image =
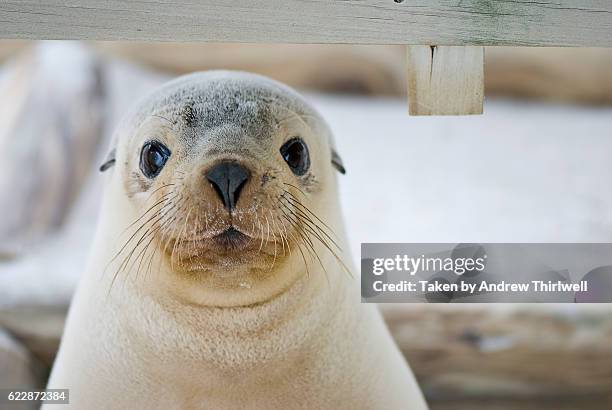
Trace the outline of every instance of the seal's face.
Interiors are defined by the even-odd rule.
[[[140,111],[128,138],[117,146],[117,157],[122,169],[125,195],[138,211],[134,227],[140,229],[132,236],[130,248],[138,251],[129,259],[140,259],[138,269],[148,270],[155,264],[156,255],[177,274],[197,281],[208,287],[228,290],[249,289],[270,281],[282,270],[287,284],[303,271],[296,265],[317,254],[315,243],[332,250],[335,244],[332,230],[319,214],[334,198],[326,198],[326,185],[333,183],[331,163],[340,164],[331,149],[327,127],[298,95],[272,81],[244,74],[212,73],[173,82],[151,98]]]

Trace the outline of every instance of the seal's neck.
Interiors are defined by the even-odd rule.
[[[343,321],[338,316],[347,315],[347,306],[354,306],[352,282],[345,278],[329,278],[324,271],[311,268],[308,276],[304,275],[287,291],[271,301],[253,306],[233,308],[219,308],[190,305],[172,298],[145,294],[132,287],[125,287],[113,293],[111,299],[105,306],[112,312],[104,316],[115,330],[117,338],[122,341],[129,340],[132,346],[138,346],[130,354],[131,366],[142,369],[153,379],[173,380],[185,388],[194,388],[202,392],[202,380],[214,393],[214,388],[221,388],[227,376],[238,377],[244,385],[256,382],[257,375],[265,373],[269,377],[272,367],[275,371],[293,372],[292,367],[306,357],[314,361],[320,355],[325,355],[320,346],[334,346],[325,340],[332,337],[330,332],[341,331],[338,324]],[[163,360],[166,365],[151,370],[149,363]],[[119,342],[117,348],[126,349],[123,343]],[[332,274],[337,275],[340,271],[336,270]]]

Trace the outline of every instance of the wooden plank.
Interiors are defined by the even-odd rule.
[[[467,47],[457,46],[407,46],[408,62],[408,89],[409,111],[411,115],[465,115],[482,114],[483,110],[484,88],[484,48],[471,46]]]
[[[316,43],[477,45],[521,45],[612,46],[612,0],[542,0],[536,1],[512,0],[497,1],[493,0],[251,0],[227,2],[207,0],[164,0],[146,1],[90,0],[48,0],[44,1],[2,0],[0,4],[0,38],[46,39],[150,40]]]

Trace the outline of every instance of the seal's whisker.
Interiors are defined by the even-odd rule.
[[[143,218],[151,211],[159,212],[163,211],[164,207],[165,207],[174,200],[176,196],[171,198],[165,198],[159,201],[145,212],[142,216],[128,226],[124,232],[125,233],[129,228],[133,226]],[[159,215],[159,213],[155,213],[136,230],[128,240],[125,245],[138,233],[140,229],[154,219]],[[162,205],[160,209],[154,209],[161,204]]]
[[[151,114],[152,117],[154,117],[165,120],[166,121],[172,125],[174,126],[175,124],[176,123],[167,118],[161,115],[157,114]]]
[[[291,232],[287,230],[287,228],[285,224],[281,219],[280,221],[283,227],[285,236],[287,242],[287,246],[290,256],[292,255],[291,250],[291,248],[289,240],[289,236]],[[287,217],[283,209],[282,202],[281,204],[281,208],[279,208],[281,212],[282,214],[283,212],[283,218],[288,222],[290,226],[294,226],[295,224],[288,218]],[[293,237],[293,235],[290,236]]]
[[[308,246],[312,249],[312,252],[323,270],[328,286],[330,286],[329,275],[329,274],[325,266],[320,258],[318,253],[317,252],[308,232],[305,232],[305,236],[307,239]]]
[[[171,215],[167,215],[160,223],[160,231],[163,232],[166,230],[167,226],[172,226],[174,231],[176,227],[176,222],[178,218],[178,214],[184,209],[186,205],[182,204],[176,209],[174,211]],[[157,248],[158,249],[163,249],[164,254],[166,252],[170,241],[172,239],[171,236],[167,236],[166,240],[162,240]],[[158,273],[159,271],[159,265],[158,267]]]
[[[283,122],[294,119],[302,119],[306,117],[316,119],[318,118],[316,116],[304,113],[296,113],[293,111],[279,104],[276,108],[281,108],[286,110],[290,112],[290,115],[286,117],[282,118],[276,120],[277,124],[281,124]],[[310,125],[306,124],[309,128],[310,128]]]
[[[276,260],[277,254],[277,248],[276,237],[273,231],[272,233],[274,241],[274,258],[272,262],[272,264],[269,270],[273,270],[272,269],[274,266]],[[265,215],[267,226],[268,232],[267,230],[268,237],[267,241],[269,241],[270,231],[270,226],[269,219]]]
[[[148,227],[145,231],[127,256],[123,260],[117,269],[113,277],[109,291],[110,292],[117,277],[120,272],[127,267],[134,253],[135,253],[142,242],[147,239],[151,232],[152,227]],[[156,215],[157,219],[154,221],[151,219],[142,225],[132,237],[133,239],[138,232],[151,223],[153,225],[163,219],[164,216],[173,209],[176,205],[176,204],[171,207],[162,211],[163,213]],[[122,249],[132,240],[130,239]]]
[[[140,238],[138,242],[131,251],[126,258],[124,258],[122,262],[115,272],[115,273],[112,279],[109,289],[109,294],[112,289],[117,278],[120,272],[123,272],[124,265],[127,266],[127,265],[131,259],[133,254],[137,249],[138,247],[142,242],[145,237],[150,231],[150,229],[147,229],[143,235]]]
[[[329,238],[325,234],[325,232],[320,229],[320,227],[315,224],[311,219],[296,212],[296,216],[305,224],[307,229],[314,235],[315,235],[318,240],[331,250],[333,244],[341,253],[341,250],[335,242],[331,239],[332,245],[328,243]],[[323,236],[320,236],[322,232]]]
[[[183,224],[183,228],[181,230],[179,234],[179,237],[177,242],[175,242],[175,246],[178,242],[178,247],[179,251],[182,248],[185,237],[185,231],[187,227],[187,223],[189,219],[190,215],[194,208],[190,207],[186,217]],[[182,258],[183,256],[182,252],[177,256],[179,257],[178,262],[180,267],[183,267],[183,262]],[[174,256],[174,252],[177,248],[176,245],[174,249],[173,247],[173,254],[171,260],[172,260]]]
[[[174,207],[168,210],[157,223],[159,225],[153,229],[152,232],[151,238],[146,245],[143,251],[141,251],[142,254],[136,274],[136,280],[138,280],[140,269],[141,271],[141,265],[145,258],[146,258],[146,254],[151,244],[156,238],[156,234],[161,231],[164,226],[164,218],[171,212]],[[153,246],[153,250],[149,259],[147,270],[144,274],[148,276],[148,271],[150,270],[150,266],[157,251],[159,247],[157,246]],[[173,212],[173,217],[177,213]],[[128,271],[131,271],[131,267]]]
[[[320,258],[308,233],[302,230],[298,230],[305,246],[311,255],[311,258],[316,258],[319,263],[323,269],[325,273],[326,277],[329,276],[326,269]],[[284,206],[282,207],[287,210],[290,214],[292,218],[297,218],[290,221],[296,226],[298,225],[298,218],[291,210]],[[286,215],[283,210],[285,217],[290,218],[287,214]]]
[[[337,252],[328,245],[318,234],[315,234],[315,236],[327,249],[334,257],[341,266],[346,273],[351,277],[353,277],[352,273],[345,263],[343,259],[339,256]],[[308,226],[307,230],[311,230],[310,226],[309,228]],[[314,233],[314,230],[310,232]]]
[[[285,199],[290,201],[297,206],[302,209],[315,218],[319,222],[325,226],[330,232],[332,234],[337,238],[338,237],[333,229],[315,213],[301,201],[294,195],[290,191],[284,190],[285,193],[291,196],[290,198],[284,197]]]
[[[160,227],[159,226],[151,229],[150,238],[146,245],[144,247],[142,251],[136,257],[132,265],[128,271],[128,275],[131,270],[138,259],[138,267],[135,276],[136,280],[138,280],[141,268],[142,268],[142,263],[144,260],[147,252],[151,244],[156,237],[155,234],[159,231]]]
[[[271,210],[268,210],[269,214],[270,214],[274,230],[276,232],[281,236],[281,243],[283,250],[283,258],[286,254],[284,241],[282,239],[282,233],[278,227],[276,219]],[[276,249],[276,241],[277,243],[276,237],[274,237],[275,245],[275,251]]]
[[[309,268],[308,267],[308,263],[304,254],[301,247],[300,241],[296,239],[291,231],[287,231],[287,232],[289,236],[293,241],[296,245],[296,246],[302,257],[307,274],[307,276],[310,276]],[[291,225],[291,221],[288,220]]]
[[[289,186],[295,189],[299,192],[306,198],[307,198],[307,196],[305,192],[300,188],[295,185],[285,182],[283,182],[284,184]]]
[[[155,214],[142,224],[140,226],[132,235],[124,245],[120,251],[117,256],[122,253],[124,248],[136,237],[136,235],[150,223],[153,224],[157,223],[164,215],[164,213],[168,211],[168,206],[170,206],[172,202],[164,204],[158,211],[160,211]]]
[[[174,199],[172,198],[167,198],[171,195],[175,193],[174,192],[170,192],[161,196],[158,202],[157,202],[150,207],[138,218],[125,228],[121,235],[125,234],[129,229],[145,217],[148,213],[152,211],[158,206],[161,204],[165,204],[167,201],[171,201]]]
[[[316,232],[311,226],[307,224],[305,220],[301,218],[290,209],[283,203],[282,208],[286,209],[290,212],[303,223],[303,229],[313,235],[332,255],[341,266],[349,275],[351,277],[353,277],[352,273],[340,256],[336,253],[326,241],[318,234]]]
[[[303,242],[310,255],[312,260],[316,259],[319,263],[323,269],[326,274],[327,274],[327,272],[323,264],[320,259],[318,254],[315,248],[311,238],[307,231],[301,231],[300,234],[302,236]]]
[[[258,221],[259,230],[259,234],[258,235],[260,238],[260,245],[258,251],[260,254],[263,248],[264,240],[263,230],[264,231],[262,223]]]
[[[175,222],[176,222],[178,218],[177,214],[179,213],[180,209],[175,211],[171,218],[167,219],[166,221],[162,221],[162,228],[161,230],[162,232],[166,230],[167,226],[172,226],[173,228],[172,230],[173,232],[176,225]],[[163,250],[163,253],[166,254],[168,249],[168,247],[172,238],[171,236],[167,235],[165,240],[162,240],[160,244],[160,250]],[[158,267],[158,273],[159,271],[159,265]]]
[[[175,235],[178,224],[172,222],[172,230],[166,233],[166,240],[163,244],[163,252],[167,254],[168,247],[172,241],[174,241],[173,246],[176,244]],[[174,222],[178,218],[178,214],[186,208],[187,204],[183,203],[182,200],[182,196],[175,202],[178,204],[180,203],[179,207],[174,213],[172,219]],[[169,224],[164,224],[164,232],[165,230],[165,226]]]
[[[283,244],[285,241],[287,245],[287,250],[290,256],[292,256],[292,253],[288,238],[286,226],[284,222],[279,218],[278,222],[279,222],[282,227],[284,234],[283,236],[283,232],[280,232],[281,236],[281,240],[282,238],[284,240]]]
[[[259,216],[257,212],[256,215],[256,216],[259,228],[260,244],[259,248],[258,253],[261,253],[263,246],[264,241],[263,230],[263,226],[259,220]]]
[[[129,244],[137,237],[138,233],[144,229],[145,233],[141,236],[136,245],[127,256],[123,259],[113,277],[113,281],[111,283],[111,288],[119,272],[124,269],[136,250],[151,227],[163,219],[165,215],[171,211],[177,205],[172,205],[172,202],[164,204],[159,210],[159,212],[152,216],[146,221],[140,225],[128,240],[124,244],[117,254],[112,258],[107,267],[121,255]]]
[[[157,218],[161,218],[160,214],[155,214],[142,224],[139,227],[123,245],[120,249],[111,259],[107,264],[103,272],[103,277],[110,266],[124,251],[129,244],[137,237],[138,233],[147,227],[153,220]],[[166,208],[168,204],[164,204],[160,210],[162,213]],[[119,265],[118,271],[121,270],[125,260]],[[117,276],[117,271],[113,278],[113,283],[116,276]],[[130,251],[130,257],[134,250],[133,248],[131,253]]]
[[[162,221],[160,225],[160,231],[163,231],[165,229],[166,225],[170,225],[174,223],[176,221],[177,217],[176,218],[177,211],[175,211],[171,217],[165,221]],[[160,249],[160,246],[155,246],[154,248],[154,252],[152,252],[152,255],[149,261],[147,269],[145,276],[145,281],[147,276],[149,276],[152,263],[155,257]],[[160,267],[158,264],[158,272],[159,274],[159,269]],[[163,245],[163,242],[159,243]]]
[[[313,229],[315,229],[322,234],[341,252],[343,252],[341,248],[333,238],[323,229],[314,221],[309,216],[305,214],[299,209],[295,209],[296,214],[297,213],[306,220]],[[281,198],[286,200],[288,198],[281,197]],[[290,204],[293,205],[293,203],[287,203],[288,206]]]
[[[167,253],[168,249],[168,247],[173,240],[174,240],[174,236],[177,228],[177,224],[172,224],[172,230],[166,234],[166,240],[164,243],[164,248],[163,246],[164,253]],[[184,207],[185,206],[180,206],[181,213]]]
[[[192,210],[193,210],[193,206],[192,206],[187,214],[184,221],[183,222],[183,226],[179,232],[178,236],[174,241],[174,245],[172,248],[172,253],[170,257],[170,265],[172,268],[173,271],[174,269],[174,261],[177,248],[181,249],[180,248],[183,238],[183,232],[185,229],[187,225],[187,220],[188,220]],[[182,267],[181,255],[179,253],[179,258],[178,262],[180,267]]]
[[[148,276],[149,276],[153,260],[154,260],[157,253],[159,249],[159,246],[153,246],[153,250],[151,253],[151,255],[148,260],[147,267],[144,274],[143,273],[144,279],[145,281]],[[160,224],[160,231],[162,226]]]
[[[281,197],[287,201],[291,202],[291,204],[304,211],[314,218],[326,228],[330,233],[325,235],[335,243],[334,239],[329,235],[333,235],[337,240],[338,236],[332,228],[315,213],[294,195],[288,191],[283,191],[291,197],[287,197],[283,195]],[[340,248],[337,244],[335,245]]]
[[[194,224],[193,222],[191,236],[192,238],[196,238],[199,230],[200,218],[200,214],[196,214]],[[195,241],[191,240],[193,241],[190,241],[190,253],[192,254],[196,253],[197,249],[196,248]]]
[[[310,221],[305,221],[301,215],[297,214],[295,215],[304,223],[304,227],[305,231],[309,233],[309,235],[313,235],[334,257],[344,266],[346,266],[342,260],[338,255],[338,254],[327,241],[326,239],[321,236],[319,232],[321,232],[319,228]]]
[[[311,118],[318,122],[319,118],[315,115],[309,114],[302,112],[298,113],[286,107],[279,102],[281,101],[277,101],[276,107],[283,109],[289,112],[290,114],[289,116],[276,120],[276,122],[279,126],[283,122],[293,119],[297,119],[308,128],[313,132],[316,132],[312,128],[310,124],[308,124],[303,118]]]
[[[147,198],[146,201],[148,201],[152,198],[154,194],[163,189],[171,186],[175,186],[177,184],[171,183],[167,184],[164,184],[157,188],[152,191]]]
[[[295,217],[290,209],[281,203],[281,207],[279,208],[283,214],[284,218],[295,228],[295,232],[300,236],[301,242],[305,242],[307,240],[306,239],[304,235],[303,229],[300,225],[299,220],[295,219]],[[289,215],[286,213],[289,212]],[[287,212],[284,211],[286,210]]]
[[[266,220],[267,230],[266,239],[266,243],[268,243],[270,238],[270,226],[269,221],[266,215],[264,215],[264,216]]]
[[[179,256],[179,260],[180,266],[183,266],[183,260],[184,252],[182,252],[182,250],[184,246],[185,241],[189,239],[188,236],[187,225],[189,221],[189,217],[191,216],[191,212],[193,211],[193,206],[192,206],[187,213],[187,215],[185,218],[185,227],[184,231],[181,235],[181,238],[179,242],[179,249],[181,250],[181,254]],[[188,247],[191,246],[191,249],[193,249],[193,241],[187,241]]]
[[[297,209],[292,209],[292,212],[299,216],[301,221],[303,221],[313,232],[317,237],[317,239],[326,245],[326,247],[331,248],[331,246],[328,242],[328,240],[337,248],[339,252],[342,252],[341,248],[338,245],[320,226],[307,215]],[[290,203],[281,202],[287,209]]]

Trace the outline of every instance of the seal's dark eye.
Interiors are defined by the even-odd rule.
[[[158,141],[150,141],[143,146],[140,159],[140,168],[144,175],[149,178],[153,178],[157,176],[165,164],[171,153],[168,148]]]
[[[303,140],[299,138],[293,138],[285,143],[280,149],[280,153],[295,175],[300,176],[304,175],[308,171],[310,164],[309,152],[307,147]]]

